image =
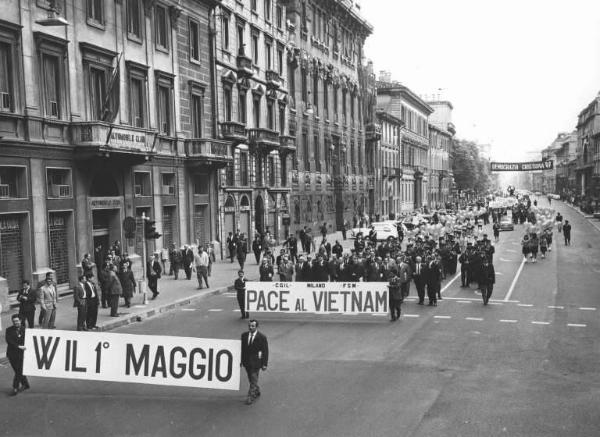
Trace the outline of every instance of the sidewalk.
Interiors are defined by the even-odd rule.
[[[227,259],[214,263],[209,281],[210,288],[198,289],[196,274],[192,272],[192,279],[188,281],[183,270],[179,271],[179,280],[174,280],[173,276],[163,276],[158,283],[159,295],[156,300],[150,300],[151,292],[147,293],[147,304],[143,305],[143,294],[135,294],[131,302],[131,308],[119,307],[119,317],[110,317],[110,309],[99,308],[97,325],[101,331],[106,331],[122,326],[140,321],[172,310],[208,296],[233,290],[233,284],[240,266],[235,259],[233,264]],[[55,324],[57,329],[68,330],[76,330],[77,310],[73,306],[73,296],[69,295],[59,300]],[[0,337],[0,364],[7,363],[4,331],[7,327],[12,325],[11,316],[19,311],[16,309],[3,313],[1,317],[2,329]],[[253,253],[248,253],[245,266],[246,277],[250,280],[258,280],[258,268]],[[353,240],[342,241],[341,232],[327,235],[328,240],[332,245],[338,238],[346,251],[352,246]],[[276,246],[273,250],[274,255],[278,256],[281,246]],[[37,319],[39,312],[39,306],[36,311],[35,327],[38,328]],[[320,234],[316,241],[320,242]],[[121,298],[120,305],[124,304]]]
[[[563,205],[567,206],[573,210],[578,213],[590,223],[596,230],[600,231],[600,225],[597,221],[593,221],[597,219],[595,219],[594,215],[590,215],[585,213],[578,207],[576,207],[566,202],[562,201],[561,201]]]

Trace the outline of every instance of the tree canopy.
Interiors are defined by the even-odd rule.
[[[488,160],[482,157],[480,153],[479,145],[473,141],[463,140],[455,140],[453,167],[453,172],[456,185],[458,190],[472,190],[480,192],[486,191],[490,187],[491,183],[489,164]]]

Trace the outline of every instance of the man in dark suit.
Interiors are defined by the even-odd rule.
[[[161,266],[158,260],[158,256],[156,253],[153,258],[147,262],[147,266],[146,275],[148,282],[148,287],[152,292],[153,296],[152,297],[153,301],[160,294],[157,289],[158,285],[158,280],[161,276],[162,270]]]
[[[93,273],[88,273],[86,276],[86,280],[85,284],[87,304],[86,326],[88,330],[93,329],[99,329],[96,325],[98,312],[99,302],[98,288],[93,280]]]
[[[185,273],[188,280],[191,280],[192,272],[192,265],[194,261],[194,255],[192,249],[186,245],[184,245],[183,254],[183,263]]]
[[[479,273],[479,286],[481,290],[484,305],[487,305],[492,294],[493,288],[495,281],[495,271],[493,265],[490,261],[490,259],[486,257],[483,261],[483,265],[480,267],[481,271]]]
[[[7,346],[7,357],[15,373],[13,380],[13,387],[12,396],[17,395],[20,390],[25,390],[30,388],[27,378],[23,374],[23,359],[25,347],[24,345],[25,337],[25,326],[21,321],[18,314],[13,314],[11,318],[13,326],[7,328],[5,334],[5,338]]]
[[[422,262],[422,258],[417,255],[415,264],[412,270],[413,272],[412,277],[416,287],[419,301],[418,302],[419,305],[424,305],[425,290],[426,278],[427,265]]]
[[[74,301],[73,305],[77,310],[77,331],[87,331],[86,325],[87,315],[87,294],[85,285],[86,281],[86,276],[84,275],[79,276],[79,283],[75,286],[73,295]]]
[[[241,335],[241,364],[246,370],[250,386],[246,403],[249,405],[253,403],[256,398],[260,396],[260,389],[258,385],[259,372],[262,368],[263,372],[267,369],[269,352],[268,351],[268,344],[267,337],[258,331],[258,321],[253,319],[248,322],[249,330]]]

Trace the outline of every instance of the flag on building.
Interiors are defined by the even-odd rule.
[[[117,60],[117,63],[114,69],[107,87],[107,91],[102,110],[102,120],[112,123],[114,122],[119,111],[120,103],[120,62],[122,53],[120,53]]]

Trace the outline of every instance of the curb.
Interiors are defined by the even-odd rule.
[[[185,298],[181,298],[173,302],[166,302],[162,305],[149,309],[142,309],[141,311],[121,317],[113,321],[109,321],[99,324],[99,328],[97,332],[105,332],[120,327],[135,323],[138,323],[155,316],[169,312],[178,308],[179,307],[188,305],[193,302],[201,300],[206,297],[211,296],[218,295],[225,292],[233,291],[234,289],[233,285],[230,286],[220,287],[214,290],[194,294]],[[0,365],[5,365],[9,363],[8,358],[5,356],[0,357]]]
[[[588,223],[592,225],[596,230],[600,232],[600,227],[593,221],[594,217],[594,216],[587,215],[579,209],[578,209],[571,205],[565,202],[563,202],[563,204],[569,207],[576,212],[582,216],[582,218],[586,219]]]

